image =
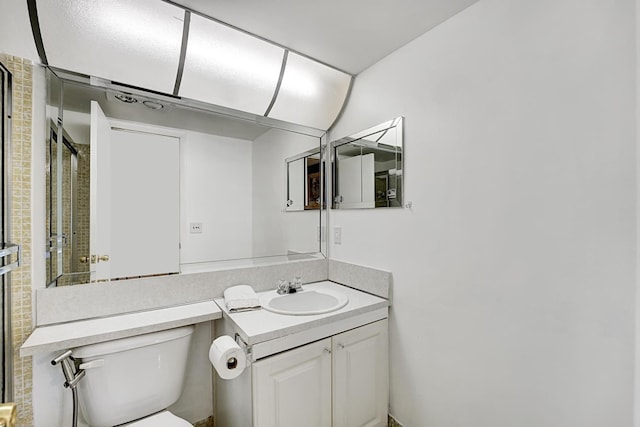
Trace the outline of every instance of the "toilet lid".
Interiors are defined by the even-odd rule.
[[[125,425],[127,427],[192,427],[192,424],[183,419],[176,416],[168,411],[163,411],[153,415]]]

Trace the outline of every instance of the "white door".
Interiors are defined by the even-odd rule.
[[[111,126],[97,101],[91,101],[90,142],[90,250],[91,258],[90,269],[91,281],[107,280],[111,277],[109,269],[110,263],[108,258],[111,251],[111,223],[110,219],[111,193],[110,183],[111,165]]]
[[[388,410],[388,323],[386,319],[337,335],[333,337],[333,401],[334,427],[378,427],[387,426]]]
[[[328,427],[332,426],[331,412],[331,340],[330,338],[257,361],[252,365],[253,389],[254,427]]]

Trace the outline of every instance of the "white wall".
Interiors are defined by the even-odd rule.
[[[633,416],[636,161],[635,134],[635,13],[633,0],[482,0],[357,76],[349,104],[329,139],[341,137],[400,115],[405,116],[406,195],[413,209],[332,211],[331,225],[342,227],[342,245],[330,245],[330,257],[393,271],[393,304],[391,312],[391,413],[406,426],[542,427],[630,426]]]
[[[286,179],[285,159],[314,148],[319,148],[320,142],[319,138],[284,131],[276,129],[272,129],[256,139],[253,144],[253,227],[254,231],[253,242],[253,253],[255,257],[277,254],[285,254],[289,251],[303,253],[320,251],[317,231],[320,221],[318,210],[283,212],[286,201]]]
[[[251,257],[252,243],[252,201],[251,196],[252,174],[252,154],[250,141],[192,132],[187,132],[182,144],[181,195],[182,210],[181,215],[181,264]],[[193,222],[202,223],[202,234],[190,234],[189,224]]]

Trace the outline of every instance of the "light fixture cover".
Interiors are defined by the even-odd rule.
[[[166,2],[154,0],[115,0],[105,1],[83,0],[38,1],[38,13],[43,42],[49,65],[56,67],[165,93],[173,93],[180,56],[183,28],[184,10]]]
[[[350,75],[294,53],[289,53],[283,78],[277,98],[273,107],[268,116],[277,119],[325,130],[329,128],[339,113],[345,100],[349,87],[351,79]]]
[[[265,113],[273,97],[280,73],[284,53],[284,49],[206,18],[192,14],[191,19],[183,74],[179,94],[181,96],[260,115]]]

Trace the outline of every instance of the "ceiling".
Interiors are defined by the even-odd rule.
[[[351,74],[356,75],[392,52],[479,0],[324,0],[320,1],[294,0],[171,0],[173,2],[289,48]]]

